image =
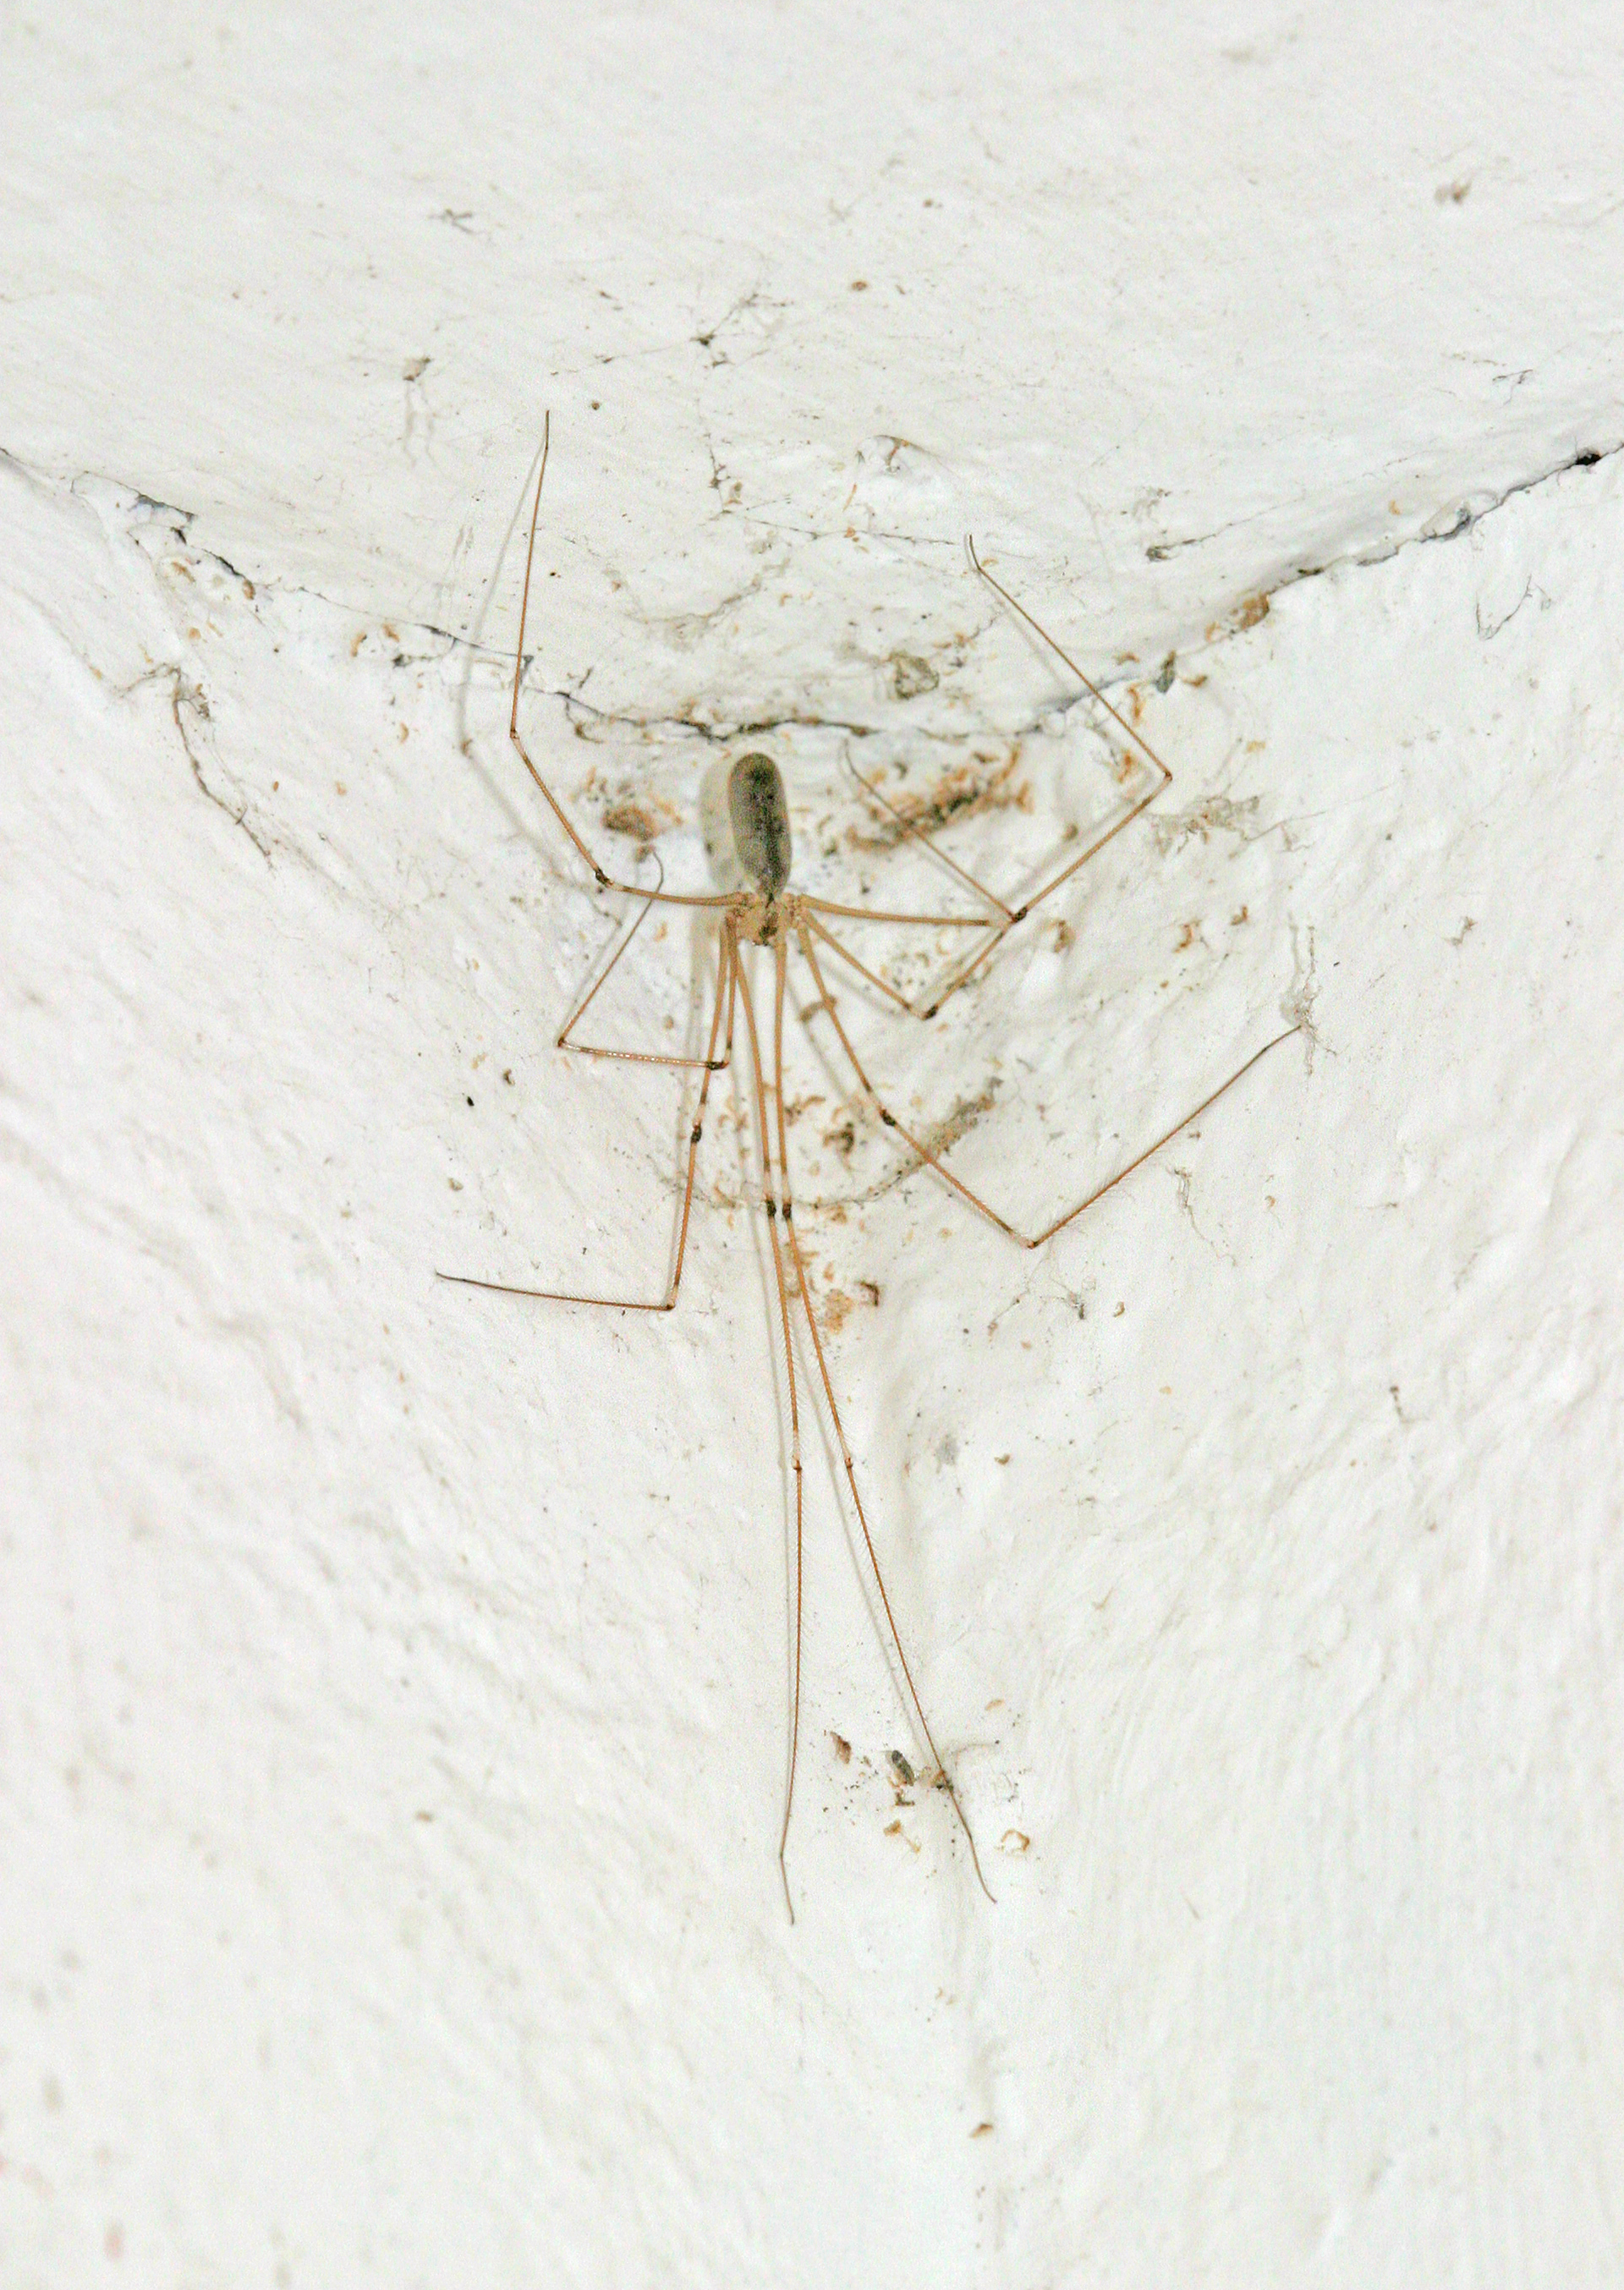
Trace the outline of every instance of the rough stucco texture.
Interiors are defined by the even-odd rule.
[[[1580,2289],[1624,2273],[1619,1261],[1624,1062],[1617,11],[1563,6],[1516,25],[1465,8],[60,11],[0,36],[9,127],[0,250],[0,2272],[20,2290],[101,2284],[876,2286],[1427,2282]],[[985,552],[1173,768],[1173,785],[934,1024],[892,1016],[853,974],[836,989],[865,1059],[902,1112],[1017,1221],[1040,1224],[1116,1168],[1282,1025],[1300,1031],[1044,1250],[1025,1254],[897,1157],[796,980],[787,1077],[798,1225],[903,1635],[998,1897],[976,1887],[907,1721],[827,1429],[810,1429],[802,1740],[791,1926],[774,1862],[788,1742],[788,1527],[784,1390],[748,1101],[736,1069],[714,1093],[680,1311],[653,1321],[447,1288],[436,1269],[652,1293],[665,1275],[691,1095],[552,1046],[570,1002],[628,917],[591,891],[506,741],[527,474],[552,435],[523,720],[572,815],[618,867],[702,888],[704,777],[747,724],[785,770],[801,880],[861,902],[954,887],[920,872],[854,785],[937,805],[962,861],[1008,883],[1116,799],[1078,685],[977,584],[960,546]],[[593,1007],[601,1040],[687,1045],[703,1020],[712,929],[651,918]]]

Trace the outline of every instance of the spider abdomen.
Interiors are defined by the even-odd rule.
[[[728,781],[729,815],[736,853],[741,871],[772,901],[784,890],[790,874],[792,849],[790,824],[784,781],[776,765],[766,755],[756,752],[744,755],[732,765]]]

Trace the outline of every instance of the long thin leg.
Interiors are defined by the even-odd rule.
[[[979,1884],[989,1901],[995,1899],[988,1886],[973,1837],[948,1768],[937,1749],[900,1634],[856,1478],[854,1465],[841,1419],[812,1301],[811,1289],[794,1224],[782,1072],[783,1026],[788,949],[781,939],[775,950],[774,1042],[774,1087],[783,1229],[795,1269],[795,1282],[809,1330],[820,1376],[869,1561],[892,1643],[918,1726],[964,1833]],[[752,1020],[752,1051],[757,1055]],[[797,1680],[799,1614],[797,1599]]]
[[[857,770],[847,754],[844,759],[849,772],[867,797],[891,819],[900,832],[919,842],[940,862],[1003,917],[1006,927],[1014,918],[1014,911],[941,848],[924,830]]]
[[[736,992],[740,973],[737,949],[737,938],[734,934],[734,958],[729,971],[727,992],[727,1013],[724,1046],[724,1064],[731,1062],[734,1034]]]
[[[1161,787],[1171,783],[1172,773],[1135,727],[1114,707],[1059,643],[983,564],[977,555],[972,536],[965,535],[965,545],[972,568],[1004,600],[1048,647],[1056,654],[1160,775]],[[1066,870],[1073,873],[1077,861]]]
[[[717,1061],[613,1048],[574,1041],[570,1037],[627,950],[650,910],[653,896],[644,893],[645,901],[613,955],[572,1013],[556,1037],[557,1048],[607,1060],[644,1063],[678,1070],[724,1069],[729,1061],[726,1053]],[[731,1052],[731,1000],[728,1046]]]
[[[1026,1235],[954,1174],[940,1157],[897,1120],[872,1084],[839,1017],[819,964],[810,926],[803,920],[798,928],[800,941],[818,988],[818,1000],[812,1006],[825,1010],[860,1086],[884,1124],[896,1134],[978,1213],[1024,1248],[1036,1249],[1079,1216],[1210,1108],[1273,1049],[1301,1029],[1294,1025],[1266,1044],[1175,1125],[1084,1198],[1035,1235]]]
[[[592,871],[598,886],[660,902],[692,907],[721,907],[730,903],[729,894],[686,894],[659,891],[651,894],[610,876],[602,867],[546,782],[525,748],[516,725],[519,693],[525,661],[524,641],[540,500],[550,443],[550,411],[544,418],[544,437],[529,534],[510,712],[509,737],[540,792],[572,844]]]
[[[502,1293],[639,1312],[666,1312],[675,1309],[684,1269],[700,1143],[711,1075],[718,1067],[716,1052],[724,1000],[731,1010],[730,971],[736,963],[736,946],[731,917],[724,924],[716,991],[698,1101],[691,1130],[675,1262],[665,1297],[659,1300],[630,1300],[549,1291],[436,1271],[437,1278]]]
[[[815,915],[809,912],[807,918],[811,929],[822,942],[868,982],[908,1013],[916,1014],[908,1000],[879,974],[867,966],[823,926]]]
[[[790,1412],[796,1513],[791,1695],[791,1738],[779,1855],[786,1900],[792,1924],[796,1918],[785,1859],[792,1811],[797,1758],[802,1661],[804,1530],[804,1477],[800,1443],[799,1412],[789,1305],[778,1222],[779,1200],[773,1175],[772,1133],[767,1120],[764,1069],[753,999],[741,962],[735,953],[734,964],[750,1052],[763,1169],[765,1207],[780,1318]],[[778,1133],[780,1142],[780,1175],[787,1189],[788,1171],[781,1156],[782,1126],[781,1072],[778,1070]],[[777,991],[781,1004],[784,950],[778,949]]]
[[[976,551],[972,536],[965,535],[965,548],[972,569],[1063,663],[1151,767],[1156,776],[1150,789],[1130,806],[1124,815],[1094,838],[1048,882],[1009,914],[1009,921],[995,943],[980,951],[964,971],[952,979],[922,1016],[931,1018],[947,996],[965,983],[984,965],[1002,938],[1083,868],[1154,802],[1172,780],[1171,770],[1132,723],[1116,709],[1052,635],[983,565]]]
[[[904,1002],[903,1006],[924,1021],[934,1017],[948,997],[970,981],[991,957],[1006,935],[1093,858],[1155,801],[1172,780],[1172,773],[1140,732],[1105,697],[1061,645],[980,562],[971,536],[964,540],[972,568],[1058,657],[1133,745],[1156,775],[1153,785],[1116,821],[1095,837],[1053,877],[1018,907],[1012,907],[967,871],[848,762],[852,773],[868,799],[992,908],[1003,920],[989,923],[989,941],[939,989],[927,1007]],[[842,911],[825,906],[826,912]]]
[[[932,914],[882,910],[836,902],[808,895],[804,898],[803,904],[821,913],[871,922],[924,926],[991,929],[995,927],[992,918],[987,916]]]

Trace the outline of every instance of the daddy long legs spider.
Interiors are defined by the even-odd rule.
[[[976,1214],[1023,1249],[1038,1250],[1202,1116],[1296,1027],[1266,1043],[1180,1118],[1070,1207],[1034,1232],[1026,1232],[947,1165],[944,1152],[903,1123],[873,1083],[830,989],[825,965],[838,963],[905,1015],[925,1021],[979,973],[1006,938],[1154,801],[1172,775],[1138,731],[964,543],[972,572],[1071,674],[1148,770],[1148,787],[1036,889],[1012,902],[984,885],[870,781],[856,774],[864,796],[899,838],[916,843],[980,904],[974,911],[930,912],[838,902],[792,888],[791,816],[780,768],[758,749],[740,754],[725,777],[725,824],[740,889],[702,893],[622,882],[604,868],[529,753],[517,721],[538,527],[551,434],[547,421],[531,516],[508,735],[548,807],[600,890],[638,901],[636,919],[556,1035],[557,1047],[698,1077],[669,1272],[663,1294],[641,1299],[555,1291],[464,1274],[439,1275],[463,1285],[570,1305],[658,1315],[676,1309],[686,1261],[699,1157],[713,1076],[732,1067],[737,1035],[748,1064],[744,1088],[755,1128],[787,1396],[794,1508],[789,1743],[778,1857],[791,1921],[795,1912],[786,1868],[800,1736],[804,1506],[802,1382],[796,1329],[804,1325],[813,1368],[805,1389],[822,1397],[909,1714],[951,1804],[982,1891],[991,1899],[973,1835],[949,1767],[938,1749],[892,1607],[838,1402],[795,1213],[784,1087],[785,1017],[790,965],[800,965],[812,990],[805,1017],[825,1021],[837,1057],[884,1130]],[[694,1058],[577,1041],[574,1032],[654,905],[709,912],[719,923],[704,1055]],[[966,957],[924,997],[911,998],[844,942],[854,925],[876,924],[901,930],[976,933]],[[764,955],[770,981],[762,992],[748,949]]]

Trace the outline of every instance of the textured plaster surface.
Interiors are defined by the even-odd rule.
[[[7,221],[0,248],[0,2274],[19,2285],[1582,2285],[1624,2274],[1624,1691],[1618,1202],[1624,1180],[1624,23],[1590,7],[142,11],[12,15],[3,36]],[[552,1046],[571,999],[628,919],[593,893],[504,740],[523,537],[515,539],[546,407],[554,416],[524,707],[530,745],[598,848],[643,879],[705,885],[704,776],[752,725],[789,781],[800,881],[859,901],[947,893],[875,819],[852,771],[949,813],[948,848],[1003,884],[1116,798],[1076,690],[965,564],[963,534],[1139,720],[1174,785],[929,1028],[840,1003],[877,1078],[989,1197],[1041,1224],[1133,1153],[1284,1023],[1301,1028],[1221,1103],[1044,1252],[1026,1255],[908,1171],[830,1053],[827,1027],[793,1026],[787,1096],[815,1293],[876,1541],[997,1904],[926,1782],[823,1433],[810,1433],[802,1769],[788,1923],[773,1857],[787,1753],[787,1464],[748,1099],[732,1077],[713,1096],[681,1310],[672,1319],[599,1317],[450,1289],[436,1268],[655,1293],[665,1276],[687,1114],[678,1085]],[[602,1039],[692,1045],[707,1015],[708,928],[652,919],[593,1008]],[[942,948],[873,942],[911,981]]]

